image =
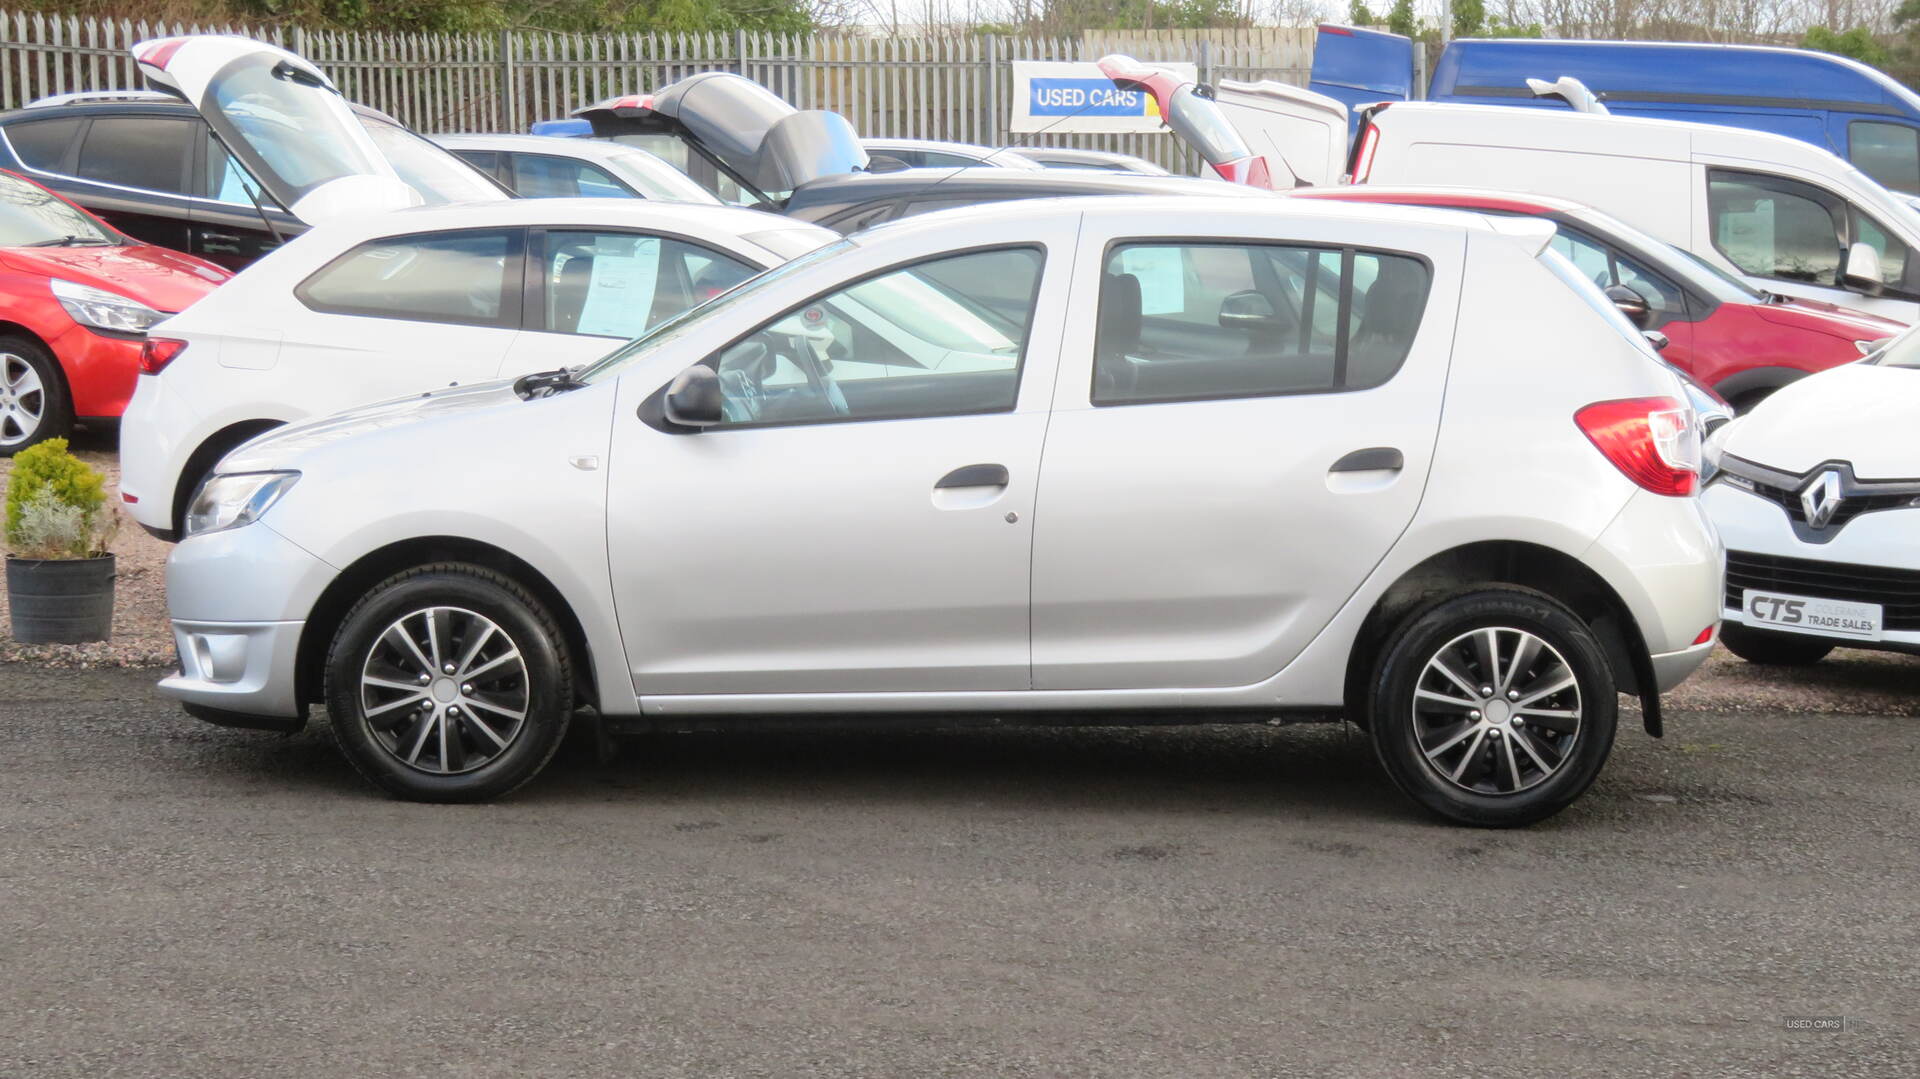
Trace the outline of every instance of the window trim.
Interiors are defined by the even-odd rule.
[[[293,288],[293,295],[307,309],[316,313],[397,321],[514,330],[520,328],[526,285],[527,228],[523,226],[471,227],[398,234],[369,238],[355,243],[311,272]],[[470,235],[492,235],[503,234],[508,237],[507,264],[503,271],[500,315],[494,320],[488,321],[423,314],[406,314],[316,301],[311,294],[311,284],[368,246]]]
[[[78,151],[90,133],[93,120],[104,117],[80,116],[81,130],[63,157],[61,172],[33,167],[21,158],[6,131],[12,124],[0,125],[0,139],[5,141],[8,154],[20,165],[17,171],[66,183],[81,184],[117,191],[123,191],[157,198],[172,199],[231,209],[235,205],[212,198],[120,184],[78,176],[69,170],[77,168]],[[110,113],[107,118],[154,116],[158,118],[175,118],[163,114],[141,113]],[[36,117],[24,122],[69,118],[60,116]],[[190,169],[189,186],[198,177]],[[278,208],[268,201],[268,207]],[[200,123],[204,131],[207,125]],[[194,156],[190,149],[188,157]]]
[[[1433,260],[1422,253],[1357,244],[1339,245],[1300,241],[1215,237],[1122,237],[1108,240],[1095,266],[1102,275],[1116,248],[1124,246],[1227,247],[1231,248],[1282,247],[1308,252],[1340,253],[1342,278],[1336,314],[1335,369],[1336,385],[1330,389],[1264,390],[1223,393],[1174,394],[1103,401],[1098,399],[1099,289],[1095,288],[1093,349],[1089,365],[1088,402],[1094,408],[1317,395],[1325,396],[1365,392],[1386,386],[1403,370],[1407,356],[1381,384],[1359,388],[1343,386],[1350,333],[1346,325],[1351,315],[1352,264],[1356,255],[1369,254],[1405,258],[1419,263],[1426,274],[1427,302],[1431,301],[1435,274]],[[1427,310],[1423,307],[1420,327],[1427,325]],[[1409,357],[1420,332],[1417,328],[1414,340],[1408,346]]]
[[[706,241],[675,232],[622,226],[603,226],[588,224],[544,224],[527,227],[522,259],[524,279],[522,316],[519,328],[525,331],[571,338],[594,338],[612,341],[631,341],[633,337],[622,338],[616,335],[586,334],[551,329],[547,324],[546,292],[547,270],[547,235],[556,232],[577,232],[628,235],[678,242],[747,266],[757,275],[771,268],[764,259],[748,256],[737,250],[718,247]]]
[[[885,276],[925,264],[998,251],[1034,251],[1041,257],[1029,302],[1030,312],[1013,372],[1015,394],[1007,407],[951,412],[889,416],[839,416],[816,419],[724,423],[708,427],[688,428],[673,423],[665,417],[664,398],[677,372],[653,391],[641,404],[637,413],[646,424],[668,433],[702,433],[847,424],[931,420],[984,415],[1010,414],[1018,410],[1035,319],[1039,313],[1039,295],[1047,279],[1051,253],[1047,242],[994,242],[973,247],[953,249],[893,264],[837,283],[785,308],[723,344],[695,364],[717,370],[720,359],[733,348],[765,329],[824,299]]]

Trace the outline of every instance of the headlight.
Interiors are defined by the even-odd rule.
[[[209,478],[196,494],[186,516],[183,538],[243,526],[258,519],[299,479],[300,473],[291,471],[220,474]]]
[[[51,290],[65,311],[77,322],[84,326],[116,333],[139,334],[168,316],[135,300],[104,290],[55,278],[51,282]]]

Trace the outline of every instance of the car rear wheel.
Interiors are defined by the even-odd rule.
[[[1379,759],[1397,787],[1429,811],[1456,823],[1493,827],[1523,826],[1554,814],[1578,798],[1594,782],[1610,751],[1616,726],[1616,684],[1603,651],[1590,629],[1566,607],[1535,593],[1496,588],[1477,591],[1440,602],[1409,618],[1388,642],[1376,671],[1369,702],[1370,734]]]
[[[504,575],[467,564],[436,564],[408,571],[378,584],[347,614],[334,638],[327,665],[327,700],[334,736],[353,765],[373,783],[402,798],[434,802],[472,802],[503,795],[529,781],[552,758],[567,730],[573,697],[565,644],[552,616],[536,598]]]
[[[73,419],[63,380],[53,356],[39,343],[17,335],[0,336],[0,456],[8,456],[48,438],[64,436],[71,430]]]
[[[1772,666],[1802,666],[1817,663],[1833,650],[1834,644],[1818,637],[1756,629],[1733,623],[1724,623],[1721,628],[1721,641],[1731,652],[1750,663]]]

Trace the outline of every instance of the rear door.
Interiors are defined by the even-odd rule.
[[[1464,243],[1461,232],[1411,225],[1371,226],[1350,221],[1289,221],[1255,240],[1223,228],[1218,215],[1176,214],[1145,222],[1088,221],[1082,231],[1074,294],[1099,297],[1099,318],[1075,320],[1066,337],[1042,466],[1033,567],[1033,656],[1035,689],[1222,687],[1254,684],[1278,672],[1315,637],[1404,531],[1418,505],[1431,461],[1451,347]]]

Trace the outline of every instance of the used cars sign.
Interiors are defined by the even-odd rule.
[[[1161,112],[1151,94],[1118,88],[1093,62],[1015,61],[1013,67],[1015,81],[1010,130],[1016,133],[1052,132],[1071,133],[1148,133],[1164,130]],[[1162,65],[1191,79],[1198,77],[1194,64],[1171,63]]]

